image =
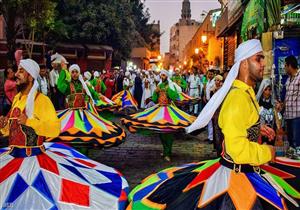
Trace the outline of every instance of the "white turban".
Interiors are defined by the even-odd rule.
[[[25,110],[28,118],[32,118],[33,117],[34,105],[35,94],[39,86],[37,79],[39,75],[40,70],[39,66],[34,60],[30,59],[24,59],[20,61],[19,67],[21,67],[25,70],[34,78],[34,82],[32,88],[31,88],[27,97],[26,106]]]
[[[62,61],[67,64],[68,64],[67,60],[60,54],[56,53],[53,55],[51,55],[51,62],[54,63],[60,64]]]
[[[126,71],[125,74],[126,77],[130,76],[130,72],[128,71]]]
[[[98,77],[96,78],[100,77],[100,73],[97,71],[94,72],[94,77]]]
[[[84,77],[88,80],[90,80],[92,76],[92,75],[89,71],[85,71],[87,72],[84,72]]]
[[[87,94],[93,101],[93,103],[95,103],[91,94],[86,84],[83,79],[82,75],[80,73],[80,67],[76,64],[72,64],[69,68],[69,72],[71,72],[75,70],[77,70],[78,71],[80,75],[79,74],[79,78],[78,78],[82,85],[84,89]]]
[[[257,102],[258,101],[259,101],[265,89],[269,86],[271,86],[271,81],[268,79],[264,79],[261,83],[258,91],[256,95]]]
[[[72,71],[77,70],[80,74],[80,68],[77,64],[72,64],[69,68],[69,70],[70,74]]]
[[[186,128],[187,133],[190,133],[196,130],[200,129],[204,127],[208,124],[212,117],[215,112],[221,104],[229,91],[232,85],[233,81],[237,78],[241,61],[242,61],[258,53],[263,51],[260,41],[256,39],[252,39],[240,44],[238,48],[235,51],[235,63],[232,67],[221,89],[216,92],[209,101],[203,109],[195,121],[190,126]]]
[[[168,71],[163,69],[163,70],[160,71],[160,75],[164,74],[165,75],[168,77],[169,77],[169,72]]]

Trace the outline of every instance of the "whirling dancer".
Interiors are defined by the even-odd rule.
[[[131,76],[129,71],[127,71],[126,70],[125,75],[123,82],[123,88],[124,90],[118,93],[112,97],[112,101],[116,104],[118,108],[117,112],[120,114],[128,114],[136,112],[138,108],[137,109],[138,104],[136,100],[133,97],[130,91],[129,90],[133,85],[131,80],[130,78]]]
[[[260,127],[259,122],[259,106],[255,98],[253,87],[263,77],[264,59],[260,40],[250,40],[241,44],[235,52],[235,63],[230,71],[224,84],[220,90],[214,94],[193,124],[187,128],[188,133],[201,128],[208,124],[217,108],[222,104],[219,120],[219,125],[224,136],[224,150],[221,158],[197,163],[188,164],[178,167],[169,168],[150,176],[134,189],[129,196],[130,202],[128,209],[207,209],[215,210],[240,209],[246,210],[254,209],[258,210],[267,209],[287,209],[288,205],[299,208],[297,202],[291,197],[300,198],[300,193],[286,182],[283,178],[293,178],[291,174],[262,165],[270,161],[275,160],[273,147],[268,145],[260,145],[256,142],[260,134],[267,136],[271,139],[274,135],[274,131],[266,126]]]
[[[67,109],[57,113],[61,123],[61,133],[56,139],[48,139],[47,141],[62,141],[75,143],[108,147],[120,144],[124,141],[126,135],[123,129],[117,125],[105,119],[98,115],[96,110],[93,107],[93,99],[99,97],[97,93],[93,89],[88,87],[83,80],[82,76],[80,74],[80,67],[76,64],[70,65],[69,72],[67,72],[65,65],[58,78],[58,89],[67,96]],[[71,78],[69,75],[70,72]]]
[[[0,149],[0,209],[103,209],[101,210],[113,209],[117,210],[124,209],[127,201],[128,182],[114,169],[91,160],[70,147],[56,143],[43,143],[44,137],[55,137],[59,135],[60,129],[60,123],[58,119],[53,105],[47,96],[37,92],[38,86],[37,78],[39,74],[39,65],[34,61],[30,59],[20,60],[20,64],[16,75],[17,81],[17,85],[20,91],[14,99],[11,110],[6,117],[0,116],[0,132],[5,136],[9,136],[9,147]]]
[[[163,147],[163,155],[166,161],[170,161],[172,150],[173,139],[173,134],[177,132],[183,131],[185,127],[189,126],[195,119],[195,117],[191,116],[177,108],[171,101],[175,101],[178,96],[176,90],[175,85],[172,81],[168,80],[168,71],[162,70],[160,74],[161,76],[162,82],[159,84],[152,97],[153,102],[158,104],[143,111],[126,117],[121,119],[122,123],[126,125],[130,132],[136,132],[140,130],[151,130],[160,133],[160,137]]]

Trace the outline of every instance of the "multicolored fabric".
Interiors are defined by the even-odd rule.
[[[99,98],[98,100],[94,100],[95,102],[95,106],[96,106],[98,111],[107,110],[107,109],[112,110],[116,108],[117,106],[114,102],[105,96],[100,93],[97,94],[99,94]]]
[[[121,143],[125,140],[126,134],[124,130],[120,127],[111,121],[107,120],[96,114],[97,112],[91,108],[89,109],[69,109],[63,110],[58,113],[58,117],[61,123],[61,131],[60,135],[56,138],[47,139],[46,141],[62,141],[76,143],[81,143],[107,147],[119,145]]]
[[[189,126],[195,119],[195,117],[188,114],[184,112],[172,104],[163,106],[158,104],[143,111],[126,117],[121,119],[121,122],[128,128],[130,132],[135,132],[140,129],[153,130],[159,132],[178,132],[182,131],[185,127]]]
[[[120,92],[112,97],[112,101],[119,107],[119,111],[122,111],[123,109],[130,108],[135,108],[133,109],[137,110],[138,104],[137,102],[128,90],[124,90]]]
[[[182,92],[178,94],[179,96],[176,101],[175,103],[178,105],[194,104],[198,102],[199,102],[200,98],[198,98],[192,97]]]
[[[130,204],[127,209],[145,209],[149,210],[168,209],[257,209],[286,209],[287,205],[299,205],[292,197],[299,199],[300,193],[283,179],[291,175],[270,166],[263,169],[258,173],[254,172],[250,173],[237,173],[230,169],[220,164],[219,159],[215,159],[198,163],[187,164],[182,166],[169,168],[148,177],[139,185],[130,192],[129,197]]]
[[[112,168],[91,160],[75,150],[65,145],[56,143],[46,143],[44,151],[34,148],[31,156],[26,156],[24,152],[25,148],[4,148],[0,149],[0,195],[0,208],[5,209],[99,209],[106,210],[113,209],[117,210],[124,209],[127,203],[128,184],[124,177],[117,171]]]

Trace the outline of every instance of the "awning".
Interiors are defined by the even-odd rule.
[[[109,51],[113,51],[113,48],[109,46],[105,45],[101,45],[89,44],[85,44],[86,47],[90,50],[95,50],[99,51],[97,50],[104,51],[102,50]]]

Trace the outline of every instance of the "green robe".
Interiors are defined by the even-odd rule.
[[[104,94],[107,88],[106,87],[103,81],[99,78],[94,78],[94,79],[90,81],[90,84],[95,88],[97,85],[97,81],[100,80],[101,92],[103,94]]]
[[[70,83],[73,83],[75,88],[76,93],[78,93],[82,92],[82,87],[83,89],[81,82],[78,80],[74,80],[68,81],[67,79],[66,70],[61,70],[60,74],[59,75],[57,86],[58,90],[63,94],[66,95],[66,96],[71,94],[70,85]],[[98,93],[90,87],[88,87],[89,90],[93,98],[94,99],[98,99],[99,97]]]
[[[177,92],[171,89],[168,85],[168,81],[165,82],[160,84],[157,86],[161,89],[166,89],[167,87],[167,96],[173,101],[175,101],[179,96]],[[152,101],[155,103],[159,102],[158,101],[158,98],[159,96],[157,92],[155,90],[152,97]]]
[[[187,87],[187,82],[179,75],[175,75],[170,79],[182,88],[182,89],[186,89]]]

